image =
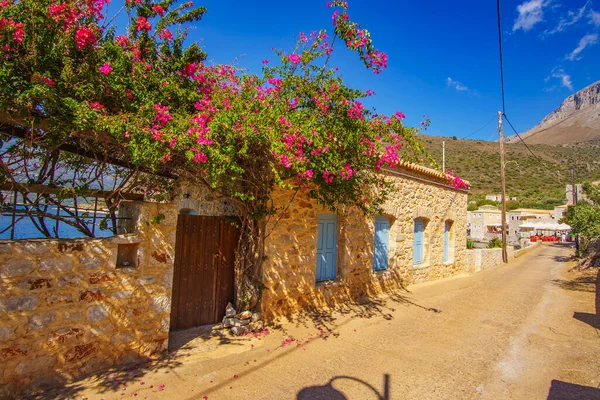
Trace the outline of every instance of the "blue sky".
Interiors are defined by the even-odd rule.
[[[496,2],[476,0],[382,1],[350,0],[349,16],[369,30],[376,46],[389,55],[388,68],[378,75],[368,71],[353,53],[337,48],[332,63],[338,66],[347,84],[354,87],[373,90],[376,94],[367,104],[388,115],[398,110],[407,114],[407,125],[418,126],[424,114],[433,121],[427,134],[463,137],[470,134],[492,119],[501,107],[498,52]],[[502,21],[506,94],[506,113],[518,131],[524,131],[532,127],[553,110],[570,94],[600,79],[600,0],[536,0],[518,1],[502,0]],[[190,30],[190,39],[200,41],[213,63],[234,63],[253,72],[259,72],[262,59],[274,59],[272,47],[291,51],[299,33],[322,29],[332,32],[331,9],[325,8],[325,0],[307,0],[300,2],[263,0],[259,2],[237,1],[195,0],[196,4],[209,8],[203,20]],[[487,140],[497,138],[495,124],[493,120],[487,127],[470,137]],[[122,2],[114,0],[108,11],[116,11]]]

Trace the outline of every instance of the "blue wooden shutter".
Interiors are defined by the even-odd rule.
[[[316,282],[318,282],[336,279],[337,240],[338,226],[337,216],[326,214],[324,215],[319,215],[318,232],[317,255]]]
[[[374,262],[373,267],[375,271],[387,270],[389,261],[389,242],[390,222],[388,218],[383,216],[375,218],[374,252]]]
[[[421,264],[423,261],[423,240],[424,222],[420,219],[416,219],[414,223],[414,264]]]
[[[448,262],[449,260],[449,242],[450,238],[449,237],[450,224],[447,220],[445,223],[444,238],[444,262]]]

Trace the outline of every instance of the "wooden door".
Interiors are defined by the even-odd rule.
[[[188,215],[180,215],[178,219],[176,236],[173,289],[170,325],[171,330],[182,329],[219,322],[224,316],[227,303],[234,301],[234,254],[239,236],[238,228],[234,226],[229,218],[223,217]]]

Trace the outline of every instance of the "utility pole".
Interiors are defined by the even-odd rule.
[[[506,218],[506,187],[505,164],[504,142],[503,133],[503,115],[502,111],[498,111],[498,118],[499,138],[500,150],[501,172],[501,193],[502,209],[501,213],[502,235],[502,259],[504,263],[508,263],[507,246]]]
[[[442,142],[443,146],[443,158],[442,162],[443,162],[442,170],[444,174],[446,173],[445,162],[445,141]]]
[[[572,177],[572,197],[573,205],[577,205],[578,198],[577,189],[575,185],[575,169],[573,168],[571,169]],[[578,235],[576,235],[575,238],[575,243],[576,255],[580,254],[579,253],[579,248]]]

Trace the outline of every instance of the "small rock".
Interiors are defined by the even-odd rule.
[[[70,271],[73,267],[73,263],[71,258],[65,257],[59,258],[53,258],[45,259],[40,262],[40,271],[55,271],[59,272]]]
[[[238,336],[243,335],[249,332],[250,330],[251,329],[247,326],[235,326],[231,328],[230,332],[234,335]]]
[[[4,313],[4,312],[27,311],[31,311],[37,307],[38,303],[38,297],[34,295],[25,295],[21,296],[17,296],[9,297],[4,299],[0,299],[0,312]]]
[[[249,324],[250,329],[254,332],[256,332],[261,330],[264,328],[264,324],[263,321],[254,321]]]
[[[112,293],[111,298],[116,299],[125,299],[131,297],[133,293],[133,291],[129,290],[125,290],[123,291],[119,291]]]
[[[93,257],[85,256],[84,257],[80,257],[79,260],[81,267],[88,269],[95,269],[100,267],[103,263],[103,259],[97,257]]]
[[[70,322],[75,321],[80,321],[82,318],[82,313],[77,311],[65,311],[63,315],[63,319],[66,321]]]
[[[170,319],[168,318],[163,318],[161,321],[161,326],[160,330],[163,332],[167,332],[168,333],[170,329]]]
[[[10,278],[18,276],[26,275],[32,272],[33,268],[33,264],[31,260],[14,259],[10,259],[0,268],[0,278]]]
[[[71,294],[58,294],[56,295],[52,295],[48,297],[47,297],[46,301],[48,305],[52,305],[58,303],[73,303],[73,298]]]
[[[165,272],[163,278],[163,286],[166,288],[172,288],[173,283],[174,269],[175,268],[168,268]]]
[[[232,318],[224,317],[223,322],[223,327],[225,328],[229,328],[233,326],[232,323]]]
[[[20,362],[15,369],[16,373],[22,376],[31,375],[37,372],[46,370],[50,370],[56,363],[56,358],[47,356],[49,357],[41,357],[33,358]]]
[[[29,330],[40,330],[45,328],[49,326],[54,320],[54,315],[53,311],[43,315],[36,315],[29,318],[29,322],[28,326]]]
[[[261,317],[260,313],[253,313],[251,318],[251,322],[255,322],[261,320]]]
[[[249,311],[245,311],[241,313],[240,313],[238,317],[243,320],[250,319],[252,317],[252,313]]]
[[[37,242],[33,242],[29,243],[25,243],[21,248],[21,251],[26,254],[28,254],[39,255],[48,253],[50,249],[49,249],[47,245]]]
[[[151,307],[155,314],[157,315],[170,312],[171,306],[171,297],[164,295],[159,295],[151,298]]]
[[[230,303],[228,303],[226,309],[225,317],[231,317],[236,315],[237,314],[235,309],[234,309],[232,304]]]
[[[5,342],[11,339],[15,338],[15,334],[16,326],[13,326],[9,327],[0,327],[0,342]]]
[[[118,333],[114,335],[113,335],[111,339],[111,344],[116,345],[123,343],[127,343],[131,341],[132,340],[132,336],[130,334],[126,333]]]
[[[231,318],[231,326],[234,327],[244,326],[249,325],[250,322],[249,319],[243,320],[236,318]]]
[[[63,287],[69,285],[75,285],[73,286],[79,285],[82,279],[83,278],[79,275],[75,274],[70,274],[72,275],[67,275],[59,277],[58,285],[59,287]]]
[[[152,284],[156,281],[156,277],[150,276],[145,276],[137,279],[136,284],[138,286],[144,286]]]
[[[105,305],[98,305],[88,308],[87,313],[87,318],[88,322],[97,322],[103,320],[107,318],[109,314],[109,310],[107,306]]]

